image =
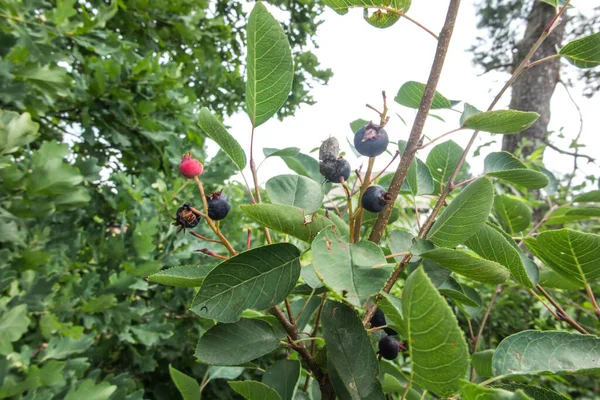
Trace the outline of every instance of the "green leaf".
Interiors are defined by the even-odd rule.
[[[501,389],[489,388],[472,383],[465,380],[461,380],[460,387],[460,392],[462,400],[534,400],[525,394],[520,390],[514,393]]]
[[[300,175],[305,176],[312,179],[320,184],[324,182],[325,178],[320,174],[320,169],[319,162],[311,156],[301,153],[299,153],[292,157],[288,156],[283,156],[281,157],[288,167],[292,170]],[[324,189],[327,193],[328,189],[326,184]]]
[[[524,238],[524,240],[529,250],[547,265],[558,273],[580,282],[586,283],[594,281],[600,277],[600,243],[600,236],[593,234],[585,233],[567,229],[562,229],[543,232],[535,237]]]
[[[559,274],[553,270],[548,268],[540,271],[539,284],[545,288],[553,288],[573,291],[586,288],[582,282],[581,282],[568,277],[562,274]]]
[[[237,320],[245,309],[251,308],[261,310],[274,306],[285,299],[289,293],[293,290],[300,275],[300,252],[294,245],[287,243],[279,243],[252,249],[234,256],[216,266],[206,277],[193,303],[191,310],[203,318],[212,318],[222,322],[233,322]]]
[[[113,294],[106,294],[96,297],[92,297],[84,302],[81,308],[81,312],[88,313],[97,313],[102,312],[113,307],[117,304],[117,297]]]
[[[450,178],[454,170],[457,166],[464,150],[453,141],[446,141],[434,147],[430,152],[427,157],[426,163],[429,168],[431,174],[436,181],[445,185]]]
[[[489,349],[483,351],[477,352],[472,355],[471,364],[477,374],[478,377],[487,378],[491,377],[494,375],[492,366],[492,362],[495,351],[494,349]]]
[[[225,152],[240,171],[244,169],[246,165],[246,157],[244,151],[236,140],[229,134],[227,130],[217,118],[212,114],[208,108],[205,107],[200,110],[198,124],[205,134],[217,143],[221,149]]]
[[[82,336],[77,339],[72,339],[71,337],[53,338],[48,344],[48,346],[42,354],[41,352],[41,362],[51,359],[67,359],[70,355],[84,352],[91,346],[94,340],[94,336],[90,335],[88,336]]]
[[[495,376],[504,375],[526,375],[559,374],[571,375],[576,374],[598,374],[600,370],[600,338],[593,335],[584,335],[565,332],[551,331],[544,332],[531,330],[527,330],[507,337],[498,345],[493,358],[493,370]]]
[[[509,269],[513,277],[520,283],[532,289],[535,285],[528,275],[528,274],[518,249],[512,246],[504,236],[496,229],[486,224],[481,227],[475,234],[464,243],[468,247],[480,256],[486,259],[497,263]]]
[[[324,197],[323,190],[320,185],[313,180],[302,176],[294,175],[279,175],[268,180],[266,184],[266,189],[270,199],[274,203],[297,207],[303,209],[306,214],[312,213],[320,208]]]
[[[421,102],[426,86],[425,84],[413,81],[409,81],[402,85],[394,99],[399,104],[410,108],[419,109]],[[432,104],[431,109],[443,109],[452,108],[452,102],[436,91]]]
[[[212,365],[220,365],[224,366],[239,365],[253,360],[269,353],[278,348],[280,344],[278,333],[269,323],[259,319],[247,319],[243,318],[234,323],[219,323],[209,329],[199,340],[195,355],[201,362]]]
[[[462,304],[472,307],[481,307],[482,305],[480,297],[472,298],[462,285],[451,276],[449,276],[441,285],[437,286],[438,291],[443,295],[448,297]]]
[[[475,107],[468,103],[464,103],[464,110],[460,117],[459,124],[462,126],[467,119],[473,116],[482,112]]]
[[[278,111],[288,98],[292,85],[294,69],[291,51],[286,34],[280,24],[269,12],[261,2],[257,2],[250,14],[247,27],[247,52],[246,67],[247,71],[246,94],[246,109],[253,126],[257,127],[269,119]]]
[[[594,190],[589,192],[578,195],[573,198],[573,203],[580,202],[600,202],[600,190]]]
[[[33,122],[29,113],[18,114],[13,112],[4,111],[0,110],[0,156],[3,155],[12,153],[35,140],[38,136],[39,124]]]
[[[78,400],[82,399],[91,400],[108,400],[117,389],[117,386],[113,385],[105,381],[96,385],[92,379],[87,379],[80,383],[77,389],[72,388],[66,395],[65,400]]]
[[[354,244],[349,244],[346,236],[341,237],[335,233],[332,227],[327,227],[321,231],[312,243],[311,247],[313,255],[313,266],[318,276],[328,288],[342,295],[345,300],[354,305],[359,307],[365,302],[367,298],[379,292],[392,272],[392,267],[388,265],[381,248],[374,243],[364,240]]]
[[[559,55],[566,57],[570,63],[579,68],[593,68],[600,65],[600,32],[598,32],[593,34],[570,42],[559,50]]]
[[[368,7],[373,8],[377,8],[377,6],[384,6],[392,8],[401,12],[406,12],[409,10],[412,0],[341,0],[325,0],[324,3],[333,9],[337,14],[343,15],[347,13],[350,7],[357,7],[364,8]]]
[[[29,324],[31,322],[27,315],[27,305],[21,304],[14,307],[0,317],[0,332],[3,332],[0,336],[0,355],[7,355],[13,352],[12,342],[19,340],[24,333],[27,332]]]
[[[384,312],[386,320],[387,325],[398,332],[402,337],[407,337],[406,328],[402,313],[402,303],[401,299],[389,294],[382,292],[383,298],[377,303],[378,307]]]
[[[490,180],[486,178],[481,178],[469,184],[452,200],[448,206],[436,220],[429,232],[427,239],[439,246],[446,247],[454,247],[462,243],[470,237],[481,228],[486,221],[490,213],[494,195],[494,191],[493,186]]]
[[[392,12],[385,10],[378,10],[369,15],[366,9],[363,15],[365,20],[371,25],[375,27],[383,29],[391,26],[395,24],[401,18],[400,14]]]
[[[51,360],[43,364],[45,365],[40,369],[40,378],[42,386],[54,386],[62,384],[64,382],[63,371],[67,363],[62,361]]]
[[[236,379],[245,371],[246,367],[232,367],[214,366],[210,366],[208,374],[208,379]]]
[[[532,219],[532,209],[523,201],[520,198],[508,195],[497,195],[494,199],[494,211],[503,229],[511,235],[514,235],[525,230],[531,225]]]
[[[477,113],[469,117],[462,123],[461,128],[500,134],[515,134],[523,131],[532,126],[539,118],[539,114],[532,112],[527,112],[512,110],[496,110]]]
[[[45,142],[40,148],[32,157],[32,171],[29,176],[28,187],[28,192],[36,194],[47,195],[56,195],[71,191],[73,187],[83,181],[83,176],[81,176],[77,168],[67,163],[62,160],[69,154],[69,146],[66,144],[59,144],[54,141],[50,142]]]
[[[295,207],[272,204],[256,204],[254,205],[243,205],[239,207],[249,218],[267,227],[283,233],[288,234],[299,239],[310,243],[319,232],[326,227],[334,225],[339,229],[342,235],[348,233],[348,226],[340,220],[339,221],[331,220],[319,214],[314,214],[305,221],[305,215],[301,209]]]
[[[322,316],[323,333],[327,346],[327,357],[328,363],[335,371],[340,379],[331,380],[338,397],[358,400],[365,399],[385,399],[384,394],[378,378],[379,370],[378,361],[368,336],[359,317],[351,307],[345,304],[328,301],[323,309]]]
[[[263,383],[272,388],[278,393],[282,400],[293,400],[295,395],[298,383],[300,379],[301,367],[299,360],[285,360],[280,360],[270,366],[263,375],[262,380]]]
[[[466,374],[469,367],[469,356],[467,344],[454,314],[446,302],[433,285],[421,267],[407,277],[402,295],[403,313],[408,333],[409,350],[414,382],[422,388],[430,391],[440,397],[449,397],[458,391],[460,381]]]
[[[498,284],[506,281],[511,273],[503,266],[495,262],[483,259],[470,254],[462,250],[457,250],[441,248],[437,248],[420,254],[421,257],[432,261],[447,269],[471,279],[477,281],[484,283]]]
[[[170,286],[181,287],[200,287],[207,274],[216,267],[213,265],[186,265],[182,266],[178,266],[162,270],[152,275],[147,278],[148,281]]]
[[[509,382],[511,383],[494,384],[494,387],[504,389],[504,390],[515,391],[520,390],[527,395],[536,400],[570,400],[561,394],[549,389],[545,388],[537,387],[515,382]]]
[[[169,372],[172,380],[182,396],[184,400],[200,400],[201,396],[200,393],[200,386],[196,380],[181,372],[170,365],[169,366]]]
[[[406,179],[410,187],[410,191],[414,196],[419,195],[424,195],[433,193],[435,188],[433,178],[428,166],[418,158],[415,158],[411,164],[407,172]]]
[[[263,153],[266,158],[279,156],[277,157],[293,157],[300,153],[300,149],[296,147],[288,147],[283,149],[271,148],[263,148]]]
[[[281,398],[277,392],[266,385],[260,382],[254,381],[229,381],[228,383],[235,392],[239,393],[243,397],[248,400],[281,400]]]
[[[388,237],[388,246],[392,254],[396,254],[400,253],[409,252],[412,247],[413,236],[410,232],[402,230],[393,230]],[[397,262],[401,262],[404,257],[403,256],[393,257]]]
[[[530,169],[517,158],[508,152],[496,152],[488,154],[484,161],[484,173],[489,176],[495,177],[516,184],[521,185],[530,189],[538,189],[546,187],[549,183],[547,176],[540,172]]]
[[[368,124],[370,122],[367,120],[362,119],[359,119],[355,120],[350,123],[350,127],[352,131],[353,135],[354,134],[364,126]]]

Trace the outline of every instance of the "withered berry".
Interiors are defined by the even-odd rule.
[[[193,228],[197,226],[200,221],[200,216],[197,215],[192,211],[193,205],[189,204],[185,204],[177,209],[176,217],[171,218],[176,221],[172,224],[179,227],[178,233],[187,228]]]

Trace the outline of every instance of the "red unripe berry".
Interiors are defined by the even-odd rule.
[[[182,175],[188,179],[192,179],[196,177],[201,175],[203,171],[203,165],[197,159],[193,158],[191,152],[182,156],[182,160],[179,168]]]

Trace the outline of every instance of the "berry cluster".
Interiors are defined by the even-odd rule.
[[[397,332],[389,327],[382,328],[388,336],[381,338],[378,345],[379,349],[379,353],[384,359],[393,360],[397,358],[399,353],[402,349],[402,344],[397,339],[392,336],[397,336]],[[387,325],[386,319],[384,313],[378,308],[370,321],[372,328],[382,327]]]

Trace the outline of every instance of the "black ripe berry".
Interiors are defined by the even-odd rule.
[[[391,336],[385,336],[380,340],[378,345],[379,349],[379,354],[384,358],[389,360],[393,360],[397,358],[400,350],[400,344],[396,339]]]
[[[211,219],[216,221],[224,219],[228,214],[231,208],[231,205],[228,198],[220,191],[219,192],[215,192],[211,195],[207,196],[208,210],[208,215]]]
[[[383,326],[387,325],[386,319],[384,313],[378,307],[375,312],[370,321],[371,327],[374,328]],[[386,327],[384,330],[388,335],[392,335],[393,336],[398,334],[395,330]]]
[[[193,206],[189,204],[185,204],[177,209],[176,218],[171,218],[176,221],[172,224],[179,227],[178,233],[187,228],[193,228],[198,225],[200,220],[200,216],[196,215],[192,210]]]
[[[364,193],[361,200],[361,203],[364,209],[371,212],[378,213],[383,210],[386,205],[390,200],[389,195],[384,188],[378,185],[374,185],[369,187]]]
[[[357,151],[362,155],[369,157],[374,157],[383,153],[386,149],[389,143],[388,135],[382,126],[376,125],[371,122],[364,126],[357,131],[354,138],[354,145]]]
[[[320,164],[320,173],[325,177],[327,181],[334,183],[338,183],[342,182],[342,178],[345,182],[350,178],[351,169],[350,165],[348,161],[340,157],[338,159],[331,161],[322,161]]]

